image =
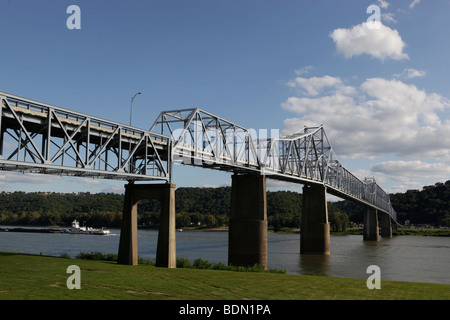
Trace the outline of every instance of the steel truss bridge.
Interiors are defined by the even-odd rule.
[[[307,127],[291,135],[282,137],[271,131],[272,137],[256,132],[197,108],[161,112],[149,130],[144,130],[9,94],[0,92],[0,170],[134,181],[171,181],[173,162],[236,173],[250,173],[264,175],[268,178],[303,184],[325,185],[329,193],[386,213],[396,222],[396,213],[391,204],[389,196],[371,177],[361,180],[346,169],[339,162],[323,127]]]

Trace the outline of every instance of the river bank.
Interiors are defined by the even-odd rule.
[[[0,300],[10,299],[21,300],[69,300],[73,299],[92,300],[132,300],[136,299],[153,300],[247,300],[255,299],[262,300],[349,300],[450,300],[450,285],[425,283],[381,280],[381,290],[368,290],[365,279],[339,278],[319,276],[245,272],[187,269],[176,269],[158,268],[150,265],[126,266],[106,261],[84,260],[76,260],[61,258],[0,252],[0,274],[4,275],[0,280]],[[65,273],[68,266],[74,264],[81,268],[81,290],[68,290],[66,283],[70,274]]]
[[[26,228],[22,227],[0,227],[0,232],[22,232],[41,233],[65,233],[67,229],[57,228],[53,228],[29,227]]]
[[[289,274],[301,274],[361,278],[367,279],[366,268],[371,265],[378,265],[383,271],[382,279],[391,280],[429,282],[450,284],[450,279],[447,271],[450,260],[450,237],[395,236],[390,239],[380,238],[380,241],[363,241],[362,235],[330,235],[330,256],[306,255],[300,253],[300,234],[268,233],[268,269],[285,270]],[[105,236],[43,233],[0,232],[0,251],[48,255],[57,257],[63,255],[75,258],[80,252],[100,252],[104,254],[117,253],[120,237],[120,229],[110,229],[111,233]],[[176,234],[176,256],[194,261],[199,258],[215,263],[228,263],[228,232],[195,232],[183,231]],[[138,257],[155,261],[158,238],[158,230],[138,229]]]
[[[411,236],[427,236],[450,237],[450,229],[445,229],[429,228],[419,229],[399,228],[392,231],[393,236],[400,236],[404,235]],[[66,228],[52,226],[50,227],[35,227],[13,226],[0,227],[0,232],[24,232],[47,233],[62,233],[66,232]],[[209,227],[198,227],[189,227],[176,229],[179,232],[228,232],[229,230],[228,226],[210,228]],[[331,231],[330,233],[334,235],[363,235],[363,228],[348,228],[344,231],[339,232]],[[295,228],[282,228],[276,231],[270,228],[268,230],[269,233],[284,234],[299,234],[301,229]],[[139,229],[146,230],[158,230],[158,228],[145,226],[139,226]]]

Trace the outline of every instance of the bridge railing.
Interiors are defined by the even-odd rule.
[[[162,135],[54,106],[9,94],[0,92],[0,170],[54,174],[130,180],[170,180],[170,139]]]

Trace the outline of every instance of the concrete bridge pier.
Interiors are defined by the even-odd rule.
[[[319,254],[330,255],[330,226],[328,220],[328,216],[326,192],[326,187],[321,185],[305,185],[303,188],[303,194],[302,217],[300,233],[301,237],[300,244],[300,252],[303,254]]]
[[[134,265],[138,264],[137,225],[137,210],[138,202],[145,199],[156,199],[160,201],[161,205],[160,220],[156,259],[156,266],[172,268],[176,268],[176,248],[175,225],[175,184],[138,184],[130,183],[125,186],[125,195],[119,246],[118,259],[118,264]]]
[[[391,219],[389,215],[385,213],[381,213],[380,218],[381,237],[386,238],[392,238],[392,226]]]
[[[364,241],[378,241],[379,239],[379,233],[378,216],[378,212],[376,209],[370,208],[366,208],[364,215],[364,219],[363,238]]]
[[[267,268],[267,212],[266,189],[266,177],[263,175],[249,174],[239,175],[235,173],[232,177],[231,206],[230,223],[229,229],[228,264],[236,266],[251,266],[258,264]]]

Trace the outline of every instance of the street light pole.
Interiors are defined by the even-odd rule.
[[[133,102],[136,96],[142,93],[140,92],[136,93],[131,99],[131,103],[130,118],[130,127],[132,123],[132,116],[133,106]]]

